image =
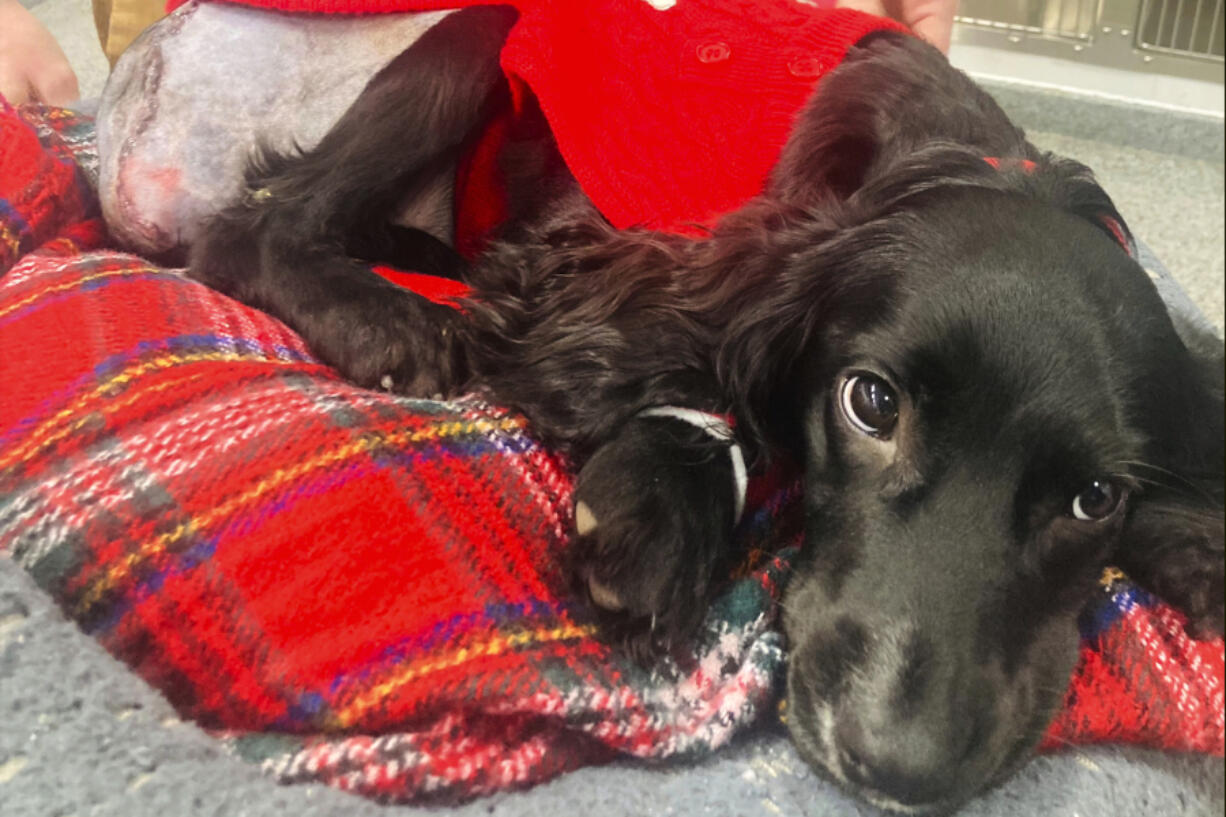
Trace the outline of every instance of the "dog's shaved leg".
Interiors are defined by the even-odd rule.
[[[433,163],[451,160],[457,148],[497,101],[504,87],[498,55],[515,13],[503,8],[471,8],[449,15],[375,76],[356,101],[314,149],[298,157],[268,156],[248,173],[248,196],[209,221],[191,254],[190,274],[200,281],[278,317],[303,336],[317,354],[355,382],[373,387],[390,379],[398,391],[424,395],[449,391],[465,379],[466,364],[460,339],[462,320],[454,309],[434,304],[391,284],[344,253],[350,236],[375,234],[396,210],[402,192],[423,175],[438,175]],[[439,263],[438,242],[417,234],[389,233],[397,263],[447,273],[446,262]],[[422,252],[421,265],[412,263],[413,244]]]

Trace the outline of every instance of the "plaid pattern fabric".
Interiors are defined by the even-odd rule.
[[[0,95],[0,167],[5,172],[0,178],[0,275],[31,249],[56,241],[78,242],[83,245],[97,243],[101,235],[98,206],[90,189],[98,163],[93,143],[93,123],[61,109],[45,109],[30,122],[22,120]],[[70,251],[71,247],[64,245],[51,251]]]
[[[1042,747],[1052,749],[1068,743],[1123,742],[1223,755],[1225,724],[1223,689],[1223,640],[1195,641],[1184,632],[1185,620],[1178,612],[1129,581],[1120,571],[1108,568],[1101,581],[1102,595],[1084,611],[1079,625],[1083,641],[1080,662],[1066,694],[1063,709],[1050,727]]]
[[[625,755],[647,758],[693,757],[713,750],[775,708],[785,649],[776,625],[777,602],[801,533],[797,485],[758,484],[741,531],[752,556],[713,606],[700,636],[651,668],[639,668],[596,641],[581,608],[570,605],[562,566],[571,522],[567,465],[535,443],[521,418],[472,398],[444,404],[358,390],[313,359],[301,340],[277,321],[136,257],[103,249],[79,168],[64,157],[85,147],[86,122],[54,110],[0,111],[0,231],[17,238],[0,289],[0,545],[88,631],[191,716],[284,782],[316,780],[384,799],[455,799],[539,781],[580,765]],[[1117,577],[1086,615],[1082,662],[1047,745],[1107,739],[1221,754],[1223,645],[1183,637],[1179,615]]]

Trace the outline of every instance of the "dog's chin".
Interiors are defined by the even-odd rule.
[[[979,785],[930,801],[917,803],[903,802],[888,794],[849,781],[840,769],[837,762],[828,762],[826,747],[818,743],[802,729],[789,725],[789,732],[798,752],[818,777],[835,786],[852,798],[869,804],[889,814],[912,815],[919,817],[946,817],[956,814],[958,810],[977,795],[1000,784],[1033,757],[1033,746],[1022,748],[1018,753],[1018,760],[1008,764]]]
[[[1002,784],[1033,759],[1043,734],[1056,712],[1056,705],[1045,707],[1033,716],[1029,727],[1000,758],[960,780],[954,788],[931,799],[904,802],[897,797],[850,780],[842,770],[834,742],[835,718],[832,708],[827,704],[806,700],[806,695],[794,696],[789,683],[787,728],[797,751],[818,777],[832,784],[851,797],[888,813],[924,817],[944,817],[955,814],[972,799]]]
[[[849,796],[892,814],[918,815],[922,817],[943,817],[953,814],[973,796],[973,792],[964,796],[943,798],[933,802],[916,804],[900,802],[889,795],[849,782],[839,769],[837,763],[826,763],[824,747],[818,745],[803,730],[790,726],[789,731],[793,742],[801,756],[819,778],[834,785]]]

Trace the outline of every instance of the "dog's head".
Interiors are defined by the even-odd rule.
[[[1036,152],[984,94],[918,41],[879,35],[825,81],[798,125],[762,207],[772,222],[767,290],[735,319],[722,363],[745,423],[802,449],[806,483],[806,543],[784,601],[784,627],[790,643],[789,727],[805,759],[871,802],[914,813],[947,810],[1010,772],[1032,752],[1062,701],[1078,652],[1077,618],[1105,564],[1116,564],[1218,630],[1222,613],[1223,377],[1220,341],[1200,336],[1200,355],[1176,331],[1149,277],[1131,256],[1118,213],[1082,166]]]

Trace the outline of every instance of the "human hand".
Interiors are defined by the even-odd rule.
[[[837,0],[836,5],[894,19],[908,26],[920,37],[938,48],[946,54],[949,50],[954,16],[957,6],[957,0]]]
[[[16,0],[0,0],[0,94],[14,105],[32,101],[39,101],[53,105],[65,105],[76,100],[79,95],[77,79],[64,53],[48,30],[26,9]]]

